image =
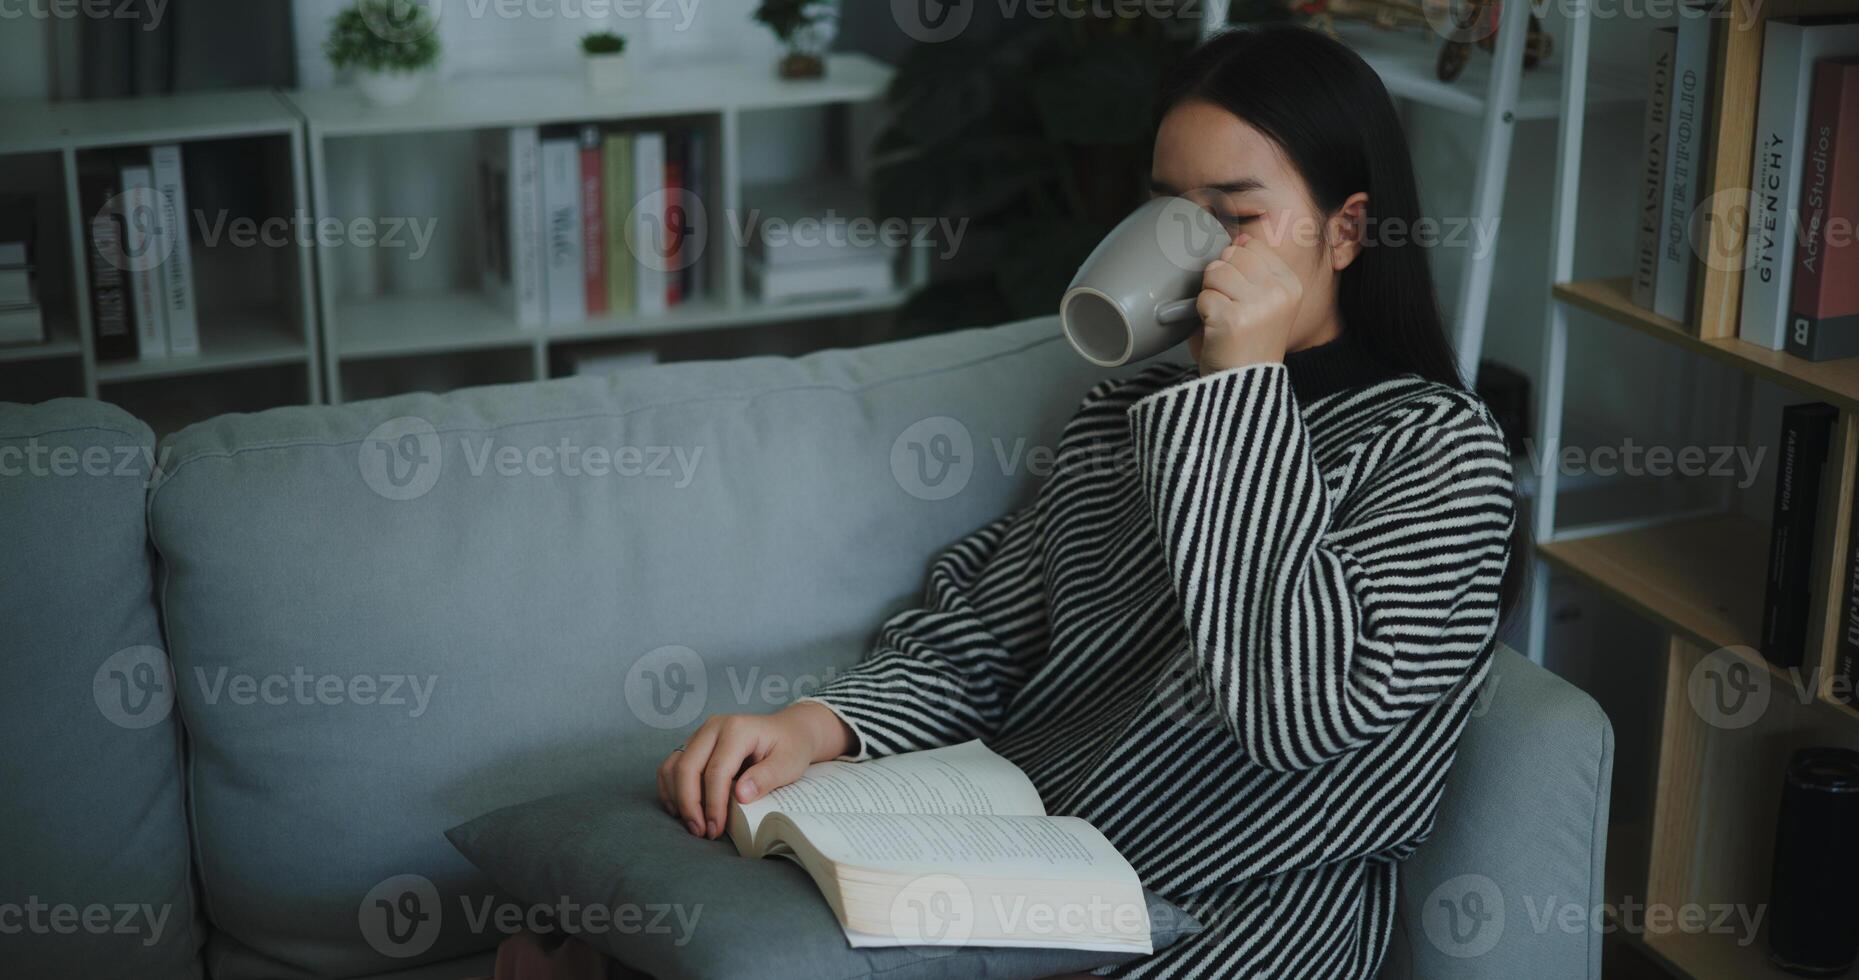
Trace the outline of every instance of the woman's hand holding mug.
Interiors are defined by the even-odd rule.
[[[1203,272],[1203,288],[1196,299],[1196,310],[1203,324],[1189,338],[1189,349],[1204,376],[1223,370],[1262,363],[1283,362],[1304,292],[1301,280],[1263,241],[1243,232]]]

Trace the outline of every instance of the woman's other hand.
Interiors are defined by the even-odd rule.
[[[657,776],[660,801],[668,813],[681,820],[692,834],[714,839],[724,832],[730,800],[746,804],[798,779],[810,764],[843,756],[852,742],[851,733],[837,715],[819,703],[800,702],[771,715],[713,715],[659,765]]]
[[[1263,241],[1243,232],[1204,272],[1202,292],[1197,297],[1196,307],[1203,325],[1190,339],[1190,350],[1204,376],[1223,370],[1261,363],[1283,362],[1303,296],[1303,282]]]

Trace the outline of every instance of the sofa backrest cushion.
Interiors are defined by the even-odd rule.
[[[1100,373],[1072,354],[1051,319],[798,358],[674,364],[620,375],[223,417],[184,430],[149,504],[182,712],[192,740],[190,780],[204,902],[215,929],[209,958],[217,977],[346,976],[388,971],[493,946],[500,935],[460,912],[459,899],[490,887],[443,838],[444,829],[502,806],[600,783],[645,758],[662,756],[708,713],[772,711],[858,659],[886,615],[918,600],[928,561],[949,543],[1027,501],[1063,423]],[[431,927],[394,915],[410,881],[446,913]]]
[[[174,693],[155,603],[144,508],[156,443],[148,427],[116,408],[92,401],[63,399],[32,406],[0,404],[0,658],[0,860],[0,972],[10,976],[178,980],[200,976],[200,931],[192,891],[178,728],[172,713]]]

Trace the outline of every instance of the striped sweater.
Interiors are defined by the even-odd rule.
[[[1493,648],[1513,513],[1511,472],[1503,436],[1472,394],[1382,369],[1347,338],[1272,363],[1201,376],[1172,364],[1096,386],[1064,430],[1056,467],[1032,504],[957,543],[932,566],[924,605],[890,619],[870,656],[812,697],[835,711],[856,735],[850,759],[883,756],[979,738],[1027,772],[1051,813],[1084,817],[1106,834],[1151,889],[1195,914],[1206,930],[1150,957],[1104,972],[1141,977],[1370,978],[1390,941],[1397,867],[1429,834],[1447,772]]]

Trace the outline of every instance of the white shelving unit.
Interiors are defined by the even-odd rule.
[[[639,74],[635,88],[615,96],[592,96],[578,74],[443,81],[402,107],[373,107],[348,88],[296,91],[250,90],[104,101],[0,103],[0,185],[39,200],[41,298],[49,338],[42,344],[0,347],[0,399],[81,395],[119,402],[166,429],[218,411],[343,400],[345,371],[399,359],[416,385],[433,382],[424,362],[458,356],[493,360],[492,380],[547,377],[551,352],[562,346],[894,311],[928,280],[928,254],[908,249],[894,290],[878,295],[765,304],[746,290],[743,251],[731,221],[770,189],[746,183],[741,131],[748,114],[865,105],[879,101],[893,76],[890,67],[859,54],[832,55],[825,79],[783,82],[766,63],[694,64]],[[178,142],[188,156],[236,141],[275,141],[263,179],[277,214],[307,229],[340,214],[344,181],[372,182],[378,154],[348,152],[377,140],[396,154],[430,153],[434,171],[459,165],[444,155],[474,132],[522,125],[651,123],[697,126],[708,132],[712,195],[705,261],[711,274],[707,292],[658,315],[625,314],[525,330],[461,277],[439,289],[346,281],[340,248],[319,247],[312,233],[294,229],[287,247],[258,259],[288,266],[277,294],[254,304],[203,302],[199,355],[141,361],[97,359],[78,172],[84,154]],[[196,292],[217,297],[248,284],[217,282],[215,252],[239,248],[224,241],[207,250],[195,219]],[[446,234],[461,235],[475,213],[455,196],[425,204],[443,211]],[[830,153],[841,166],[818,179],[860,182],[857,147],[843,146]],[[254,257],[228,254],[226,279],[238,279]]]
[[[742,251],[728,223],[753,203],[754,187],[745,187],[741,127],[745,113],[876,102],[890,83],[892,69],[860,54],[832,55],[824,80],[779,81],[767,64],[693,65],[640,75],[636,88],[614,96],[591,96],[578,76],[460,80],[434,84],[406,106],[370,107],[346,88],[283,93],[301,117],[308,146],[315,214],[342,216],[331,192],[337,181],[364,179],[362,141],[388,139],[399,153],[408,137],[441,139],[513,126],[666,122],[700,127],[708,133],[712,183],[706,257],[713,275],[711,289],[660,315],[623,314],[582,322],[525,329],[462,278],[441,289],[347,283],[333,250],[316,252],[324,361],[330,401],[343,400],[346,370],[389,359],[436,358],[467,353],[528,359],[526,365],[506,361],[502,376],[514,381],[547,377],[550,351],[560,345],[671,334],[894,310],[927,278],[927,255],[911,252],[896,289],[883,295],[776,304],[766,303],[746,294]],[[833,179],[859,180],[852,172]]]
[[[29,385],[26,375],[0,373],[0,399],[19,388],[23,396],[82,395],[108,401],[125,400],[164,423],[160,406],[168,394],[191,400],[202,376],[264,368],[300,368],[297,401],[321,399],[308,244],[298,239],[270,249],[281,288],[273,295],[250,302],[230,300],[208,277],[217,258],[250,259],[220,251],[239,248],[227,241],[208,249],[191,217],[196,263],[195,288],[201,311],[201,350],[197,356],[106,362],[97,359],[85,235],[89,218],[78,190],[81,156],[168,143],[181,144],[185,160],[221,152],[233,141],[254,142],[279,165],[262,174],[271,198],[292,215],[308,214],[307,178],[302,130],[294,111],[272,91],[251,90],[120,100],[0,103],[0,161],[14,187],[42,200],[38,262],[48,341],[40,345],[0,347],[0,366],[29,364],[36,377],[55,379],[42,385]],[[212,198],[190,193],[190,205],[199,213]],[[184,164],[191,191],[200,176]]]

